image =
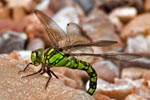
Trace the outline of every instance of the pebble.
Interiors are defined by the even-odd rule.
[[[0,19],[3,19],[11,17],[9,15],[10,11],[8,7],[2,7],[4,6],[0,7]]]
[[[135,18],[137,14],[137,10],[133,7],[119,7],[113,10],[113,11],[109,13],[109,18],[112,23],[116,26],[116,29],[119,33],[121,31],[123,27],[123,23],[127,22],[134,18],[134,16]]]
[[[144,7],[145,5],[145,10],[148,11],[150,11],[150,0],[145,0]]]
[[[115,66],[112,62],[108,61],[101,61],[93,64],[93,68],[96,70],[98,77],[106,81],[110,82],[114,82],[114,78],[119,76],[119,70],[116,65]]]
[[[147,99],[139,95],[135,94],[131,94],[129,95],[124,99],[127,100],[147,100]]]
[[[130,39],[130,36],[127,40],[127,46],[126,51],[130,53],[148,53],[150,49],[149,46],[147,39],[141,34],[142,35],[138,35],[132,38],[132,36]]]
[[[7,4],[9,8],[13,8],[20,7],[24,8],[26,11],[30,12],[34,10],[36,4],[34,0],[24,0],[20,1],[16,0],[7,0]]]
[[[86,14],[90,13],[90,12],[94,6],[94,3],[96,3],[92,0],[73,0],[79,4]]]
[[[123,69],[121,74],[121,78],[126,78],[135,79],[133,80],[138,79],[139,79],[143,77],[144,73],[148,71],[148,70],[140,68],[136,68],[132,67],[134,68],[125,68]]]
[[[37,4],[35,8],[39,10],[46,10],[48,7],[51,1],[52,3],[52,0],[40,0],[42,1],[38,4]]]
[[[145,86],[141,86],[141,87],[135,89],[133,93],[134,93],[141,96],[147,100],[149,100],[150,98],[150,88],[149,88]]]
[[[9,31],[5,31],[7,32],[3,32],[0,37],[0,53],[8,53],[14,50],[23,50],[25,46],[25,43],[27,39],[27,37],[25,33],[20,33]]]
[[[103,40],[111,40],[118,41],[118,44],[114,46],[103,48],[102,47],[103,51],[107,52],[108,51],[117,51],[122,49],[122,45],[123,46],[121,41],[118,35],[116,34],[115,33],[114,27],[113,26],[109,20],[107,15],[104,12],[100,11],[95,11],[91,12],[89,16],[87,18],[83,19],[83,25],[82,23],[83,28],[88,36],[89,36],[92,41]]]
[[[150,31],[150,23],[149,18],[150,20],[150,14],[148,13],[143,14],[139,15],[132,20],[128,23],[126,25],[121,32],[121,37],[124,39],[126,39],[130,37],[133,37],[139,34],[144,35],[148,35]]]
[[[72,6],[73,2],[73,0],[68,0],[70,1],[66,0],[61,1],[63,0],[51,0],[49,5],[49,9],[50,9],[54,12],[58,12],[59,11],[65,7],[70,6]]]

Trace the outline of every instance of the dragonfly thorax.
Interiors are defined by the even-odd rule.
[[[31,58],[32,64],[34,64],[36,66],[37,66],[42,63],[44,62],[44,49],[38,49],[34,51],[33,50],[31,54]]]

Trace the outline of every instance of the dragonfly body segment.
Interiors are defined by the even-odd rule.
[[[89,88],[90,87],[87,92],[88,93],[91,95],[93,94],[96,89],[97,81],[97,75],[95,71],[89,63],[83,61],[71,56],[67,55],[66,55],[62,52],[58,52],[56,49],[52,48],[51,48],[45,53],[46,57],[45,55],[45,61],[47,62],[45,62],[47,66],[50,65],[52,65],[48,67],[54,67],[52,66],[59,67],[66,66],[68,68],[82,70],[86,71],[90,77],[90,84]]]

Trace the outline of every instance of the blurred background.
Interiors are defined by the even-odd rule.
[[[15,50],[20,53],[23,58],[30,59],[30,52],[39,48],[47,48],[51,46],[51,42],[48,37],[46,32],[34,13],[34,10],[37,9],[43,11],[46,15],[50,17],[66,32],[66,27],[69,22],[73,22],[79,25],[82,29],[82,33],[89,41],[106,40],[111,40],[118,41],[118,44],[114,46],[106,48],[93,48],[94,53],[113,52],[124,52],[141,54],[149,58],[150,46],[150,36],[149,32],[150,28],[150,23],[149,19],[150,15],[148,12],[150,11],[150,0],[63,0],[65,1],[59,0],[21,0],[23,1],[17,0],[1,0],[0,3],[0,53],[10,53]],[[140,63],[138,66],[146,66]],[[75,37],[78,33],[74,33]]]
[[[17,0],[1,0],[0,3],[0,53],[9,53],[14,50],[34,50],[38,48],[45,48],[50,46],[50,42],[48,42],[47,36],[45,36],[43,28],[34,13],[34,9],[39,9],[49,16],[66,32],[66,27],[67,23],[72,22],[79,24],[79,25],[90,40],[90,41],[94,41],[102,39],[103,40],[114,40],[120,42],[117,46],[111,49],[113,51],[124,51],[132,53],[149,53],[150,47],[150,36],[149,34],[150,24],[149,18],[150,4],[149,0],[62,0],[21,0],[23,1]]]
[[[47,48],[51,46],[51,42],[48,37],[43,27],[37,18],[34,12],[35,9],[41,10],[48,16],[52,18],[59,26],[66,33],[66,27],[69,22],[73,22],[77,24],[81,27],[82,31],[83,37],[92,42],[99,40],[111,40],[116,41],[119,43],[111,47],[103,48],[97,48],[93,47],[92,50],[93,53],[120,53],[118,52],[134,53],[142,55],[144,57],[141,59],[130,61],[127,56],[123,62],[117,61],[112,60],[114,59],[106,60],[101,58],[89,57],[93,59],[83,57],[85,61],[89,60],[89,61],[97,72],[99,80],[98,83],[98,90],[94,95],[94,99],[99,100],[99,96],[104,97],[108,100],[113,100],[109,98],[114,98],[117,100],[123,100],[126,98],[125,100],[134,100],[129,97],[141,98],[145,98],[143,100],[150,99],[150,89],[150,77],[149,79],[150,71],[149,72],[150,64],[150,4],[150,0],[0,0],[0,54],[8,54],[12,57],[18,60],[24,61],[29,64],[31,51],[35,50],[39,48]],[[64,68],[55,69],[54,67],[53,71],[64,81],[65,85],[75,88],[80,89],[85,89],[85,84],[89,84],[87,83],[89,76],[83,72]],[[75,32],[72,38],[74,38],[78,33]],[[80,52],[86,52],[86,48]],[[75,39],[79,39],[78,37]],[[133,99],[138,100],[140,99]]]

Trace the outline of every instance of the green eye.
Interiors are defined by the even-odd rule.
[[[42,52],[36,52],[37,57],[41,57],[42,56]]]
[[[32,62],[35,62],[36,58],[36,53],[33,53],[32,51],[31,58]]]

